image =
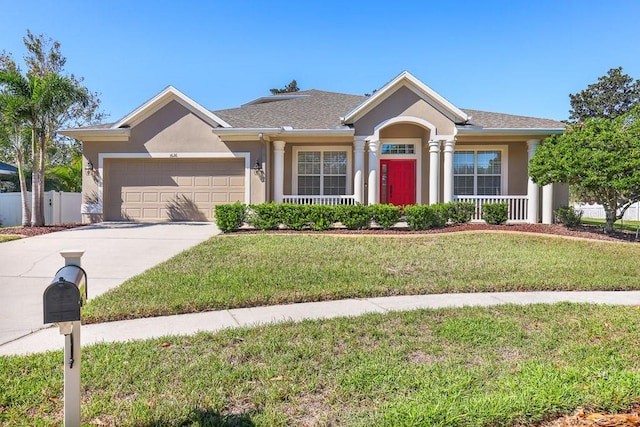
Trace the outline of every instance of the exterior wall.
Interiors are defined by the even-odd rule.
[[[99,155],[103,153],[174,153],[178,156],[182,153],[221,153],[246,152],[250,153],[250,165],[254,165],[257,160],[262,160],[262,145],[258,142],[225,142],[212,132],[212,127],[203,121],[178,102],[172,101],[149,117],[132,128],[129,141],[118,142],[108,141],[84,141],[83,146],[84,163],[91,161],[97,171],[90,175],[83,174],[83,203],[98,203],[98,191],[102,178],[98,175]],[[262,203],[265,199],[265,184],[259,175],[251,171],[250,178],[250,203]],[[93,222],[102,220],[101,215],[93,214],[83,214],[83,222]],[[109,176],[108,169],[103,171],[105,177]],[[103,188],[108,187],[108,182],[102,182]]]
[[[446,134],[450,135],[454,133],[455,124],[444,115],[417,95],[412,91],[406,87],[402,87],[365,115],[354,123],[356,135],[373,135],[375,127],[385,120],[395,117],[402,116],[411,116],[421,118],[433,124],[437,129],[437,134]]]
[[[560,184],[556,183],[553,186],[554,197],[553,206],[554,210],[562,206],[569,206],[569,184]]]

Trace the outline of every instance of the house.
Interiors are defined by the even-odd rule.
[[[82,140],[84,153],[83,214],[85,221],[121,221],[212,220],[215,205],[237,201],[256,204],[268,201],[298,203],[346,204],[360,203],[427,204],[457,200],[475,201],[479,207],[486,202],[507,201],[511,221],[552,223],[552,209],[568,203],[567,186],[555,184],[540,188],[527,177],[528,161],[546,136],[563,132],[564,124],[553,120],[473,110],[460,109],[408,72],[403,72],[369,97],[314,90],[260,97],[236,108],[210,111],[173,87],[167,88],[116,123],[89,127],[61,130],[62,134]]]

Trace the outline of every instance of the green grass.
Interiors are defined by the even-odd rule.
[[[9,234],[0,234],[0,243],[10,241],[19,239],[23,237],[24,236],[19,235]]]
[[[259,426],[300,425],[405,426],[498,426],[536,422],[583,408],[599,411],[619,411],[640,400],[640,312],[637,308],[568,304],[432,310],[370,315],[355,318],[284,324],[131,343],[96,345],[83,349],[82,382],[82,417],[85,424],[129,426],[154,425],[255,425]],[[0,425],[60,425],[62,413],[62,351],[21,357],[0,357]]]
[[[625,230],[629,231],[636,232],[640,226],[640,221],[632,220],[618,220],[614,225],[614,230]],[[589,225],[594,225],[604,227],[606,220],[604,219],[582,218],[581,223]]]
[[[83,318],[89,322],[284,303],[405,294],[541,290],[640,289],[640,245],[572,240],[550,237],[502,233],[453,233],[402,238],[373,236],[343,237],[323,235],[279,235],[269,234],[225,236],[211,239],[128,281],[119,287],[93,300],[84,308]]]

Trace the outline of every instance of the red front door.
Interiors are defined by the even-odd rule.
[[[380,160],[380,203],[385,204],[402,205],[415,204],[416,200],[416,159],[393,159],[389,160]]]

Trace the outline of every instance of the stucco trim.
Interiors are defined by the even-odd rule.
[[[245,167],[245,203],[250,203],[251,191],[251,175],[250,152],[233,152],[229,153],[211,152],[189,152],[173,153],[163,152],[161,153],[100,153],[98,156],[98,175],[103,178],[99,180],[98,187],[98,196],[100,203],[100,212],[92,212],[95,213],[103,213],[103,202],[104,160],[109,159],[169,159],[173,158],[182,159],[204,159],[202,158],[217,159],[244,158]]]
[[[221,126],[227,128],[232,126],[181,92],[173,86],[168,87],[110,127],[113,129],[125,127],[132,127],[152,115],[157,111],[172,101],[176,101],[202,119],[206,122],[215,127]]]
[[[462,123],[469,120],[469,116],[407,71],[403,72],[376,92],[353,110],[340,119],[344,123],[353,123],[362,117],[385,100],[399,89],[405,86],[421,97],[456,123]]]

